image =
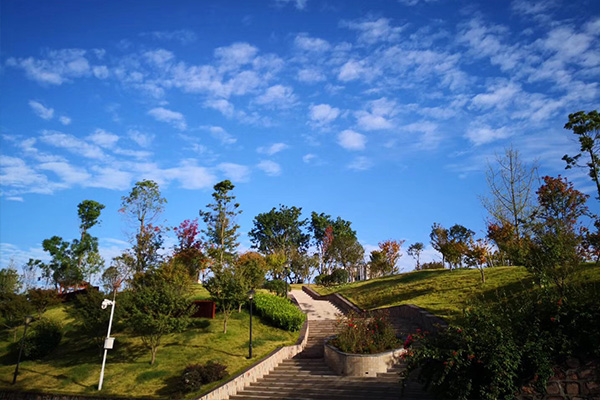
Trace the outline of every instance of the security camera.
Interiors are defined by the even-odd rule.
[[[113,304],[114,303],[110,300],[106,299],[104,299],[101,305],[102,310],[103,309],[106,309],[108,306]]]

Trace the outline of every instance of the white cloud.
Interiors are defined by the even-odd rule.
[[[294,41],[294,45],[299,49],[305,51],[323,52],[329,50],[331,46],[326,40],[319,38],[313,38],[305,34],[297,35]]]
[[[81,184],[85,186],[90,181],[91,175],[84,169],[80,167],[75,167],[70,164],[66,162],[50,162],[46,163],[39,164],[39,168],[43,170],[48,170],[53,172],[69,187],[75,184]]]
[[[263,160],[256,166],[264,172],[269,176],[277,176],[281,175],[282,171],[281,166],[277,163],[270,160]]]
[[[338,75],[338,79],[342,81],[346,82],[358,79],[369,71],[367,69],[364,65],[364,62],[353,60],[349,60],[342,66]]]
[[[43,130],[40,139],[47,144],[57,147],[63,148],[77,155],[88,158],[95,159],[102,159],[106,157],[102,150],[98,146],[90,144],[74,136],[51,130]]]
[[[407,6],[413,6],[417,5],[421,3],[433,3],[439,1],[437,0],[398,0],[398,2]]]
[[[378,42],[387,41],[387,42],[396,41],[400,38],[400,33],[405,27],[392,27],[390,24],[390,20],[384,17],[377,19],[368,19],[360,22],[352,21],[342,23],[342,25],[354,30],[358,31],[359,34],[358,41],[368,44],[373,44]]]
[[[303,10],[306,8],[308,0],[275,0],[276,4],[282,6],[288,4],[293,4],[297,10]]]
[[[360,128],[370,131],[375,130],[391,129],[394,125],[388,118],[397,114],[397,103],[384,97],[379,99],[371,101],[367,103],[367,110],[356,111],[354,114],[357,119],[357,123]]]
[[[257,148],[257,152],[261,154],[265,154],[271,156],[275,154],[284,150],[288,149],[289,147],[287,144],[283,143],[275,143],[267,147],[259,147]]]
[[[292,106],[296,103],[296,97],[294,93],[292,88],[288,86],[279,85],[275,85],[268,88],[265,93],[257,97],[254,101],[258,104],[266,106],[270,108],[288,108]]]
[[[187,126],[185,118],[181,113],[166,109],[162,107],[158,107],[148,111],[148,114],[154,118],[159,121],[168,123],[180,130],[186,130]]]
[[[371,168],[373,164],[368,158],[363,156],[360,156],[355,158],[353,162],[347,165],[347,168],[353,170],[358,171],[362,171],[367,170]]]
[[[226,131],[224,128],[217,126],[208,126],[210,127],[205,127],[211,134],[214,138],[218,140],[224,145],[229,145],[233,144],[237,142],[237,139]]]
[[[315,83],[325,81],[327,78],[320,70],[312,68],[305,68],[298,71],[297,80],[302,82],[312,84],[310,83]]]
[[[510,82],[507,82],[489,87],[487,93],[481,93],[473,97],[472,104],[476,107],[482,109],[496,108],[500,109],[504,109],[513,102],[517,94],[521,93],[521,89],[520,85]]]
[[[338,134],[338,144],[344,148],[353,151],[364,150],[367,140],[365,136],[357,132],[350,130],[345,130]]]
[[[33,100],[29,100],[29,105],[37,116],[43,119],[48,120],[52,119],[54,114],[54,109],[46,107],[39,102]]]
[[[4,155],[0,155],[0,180],[3,186],[15,189],[19,193],[26,192],[51,193],[53,189],[49,188],[47,179],[44,175],[37,172],[32,168],[26,164],[24,160],[19,158]]]
[[[466,132],[465,137],[470,140],[473,144],[477,146],[510,137],[514,133],[507,127],[503,127],[495,129],[485,124],[473,123]]]
[[[312,162],[318,157],[315,154],[309,153],[302,157],[303,162],[308,164]]]
[[[60,116],[59,119],[60,123],[66,126],[71,124],[72,121],[70,117],[66,116]]]
[[[204,106],[214,109],[220,112],[227,117],[232,117],[234,114],[234,105],[226,99],[212,99],[204,101]]]
[[[438,133],[438,124],[428,121],[420,121],[404,126],[400,129],[412,133],[422,133],[421,137],[417,140],[416,147],[419,149],[431,150],[437,148],[443,137]]]
[[[327,104],[321,104],[317,105],[310,105],[309,116],[313,123],[318,126],[323,126],[328,124],[334,121],[340,114],[340,110]]]
[[[143,54],[143,56],[146,60],[160,68],[167,68],[170,61],[171,61],[175,58],[174,54],[170,51],[163,49],[155,49],[157,50],[148,51]]]
[[[96,78],[100,79],[104,79],[108,78],[109,74],[109,70],[106,66],[102,65],[103,66],[94,66],[92,69],[93,74]]]
[[[126,190],[131,187],[131,183],[134,177],[132,173],[113,167],[103,167],[97,166],[92,168],[94,174],[93,179],[87,182],[87,186],[116,190]]]
[[[217,166],[218,170],[222,171],[225,176],[234,182],[248,182],[250,175],[250,168],[246,166],[238,164],[232,163],[222,163]]]
[[[71,81],[72,78],[87,76],[90,74],[90,65],[86,57],[86,51],[81,49],[63,49],[59,50],[52,50],[45,52],[46,59],[36,59],[32,57],[26,58],[9,58],[6,63],[8,66],[20,68],[24,70],[27,77],[42,84],[60,85],[63,83]]]
[[[134,129],[130,129],[128,132],[128,137],[133,141],[139,145],[140,147],[147,148],[151,145],[155,137],[154,135],[147,133],[142,132]]]
[[[209,188],[214,184],[216,177],[207,168],[196,166],[192,160],[182,162],[182,165],[176,168],[165,169],[162,173],[168,179],[178,181],[181,188],[193,190]]]
[[[113,148],[118,141],[119,140],[119,136],[106,131],[102,129],[96,129],[92,134],[88,136],[88,139],[99,146],[105,148]]]
[[[250,44],[242,42],[238,42],[229,46],[216,48],[214,52],[215,57],[219,60],[222,68],[229,69],[235,69],[245,64],[251,63],[258,53],[258,49]]]

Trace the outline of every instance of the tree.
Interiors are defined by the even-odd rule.
[[[482,197],[482,202],[489,214],[488,227],[489,238],[493,240],[501,251],[505,251],[513,263],[520,263],[525,239],[529,234],[526,223],[534,210],[534,200],[533,187],[537,174],[537,166],[529,167],[523,164],[519,152],[511,147],[506,149],[503,157],[496,155],[496,166],[488,165],[488,170],[486,174],[486,178],[490,192],[488,197]],[[501,231],[503,235],[497,235]]]
[[[372,251],[370,257],[370,266],[371,276],[381,276],[394,274],[398,271],[397,267],[397,263],[401,255],[401,246],[405,241],[387,240],[379,243],[379,250]]]
[[[463,259],[467,254],[469,247],[469,242],[474,234],[473,231],[459,224],[455,224],[449,229],[447,234],[448,242],[445,247],[445,257],[450,266],[450,269],[458,267],[462,267]]]
[[[363,265],[364,261],[364,248],[358,241],[355,235],[345,233],[334,237],[330,245],[327,250],[326,259],[330,266],[337,266],[346,270],[352,280],[356,280]]]
[[[0,320],[3,326],[13,331],[13,342],[16,341],[17,329],[20,326],[24,324],[25,316],[30,314],[32,310],[31,306],[24,295],[13,293],[15,292],[8,292],[6,293],[0,293],[0,316],[2,317]]]
[[[309,234],[304,233],[303,229],[307,224],[307,220],[300,220],[301,208],[280,205],[278,211],[275,207],[266,213],[261,213],[254,218],[254,227],[249,234],[254,247],[264,254],[282,253],[286,259],[286,264],[285,269],[288,273],[285,279],[290,279],[289,272],[290,272],[292,259],[298,254],[306,252],[310,238]]]
[[[40,318],[46,310],[47,308],[60,302],[60,298],[59,298],[54,290],[50,289],[45,289],[37,288],[35,289],[29,289],[27,292],[27,300],[35,310]]]
[[[134,225],[140,225],[136,229],[133,242],[134,271],[140,273],[152,268],[160,266],[161,258],[157,251],[162,247],[162,242],[161,229],[153,224],[162,212],[167,201],[162,197],[158,184],[151,180],[143,180],[135,184],[128,196],[122,196],[122,208],[118,211],[125,215]]]
[[[99,223],[98,219],[104,206],[94,201],[85,200],[78,205],[78,212],[80,219],[80,239],[75,239],[71,243],[56,235],[42,242],[43,249],[50,254],[51,260],[47,265],[38,260],[29,260],[27,265],[32,268],[37,265],[42,269],[45,277],[53,280],[55,287],[61,290],[69,286],[78,286],[87,276],[90,280],[92,275],[102,268],[104,261],[98,251],[98,239],[90,235],[88,229]]]
[[[143,274],[139,274],[133,279],[131,294],[126,304],[128,315],[129,324],[135,333],[141,336],[143,342],[151,351],[151,365],[155,363],[157,351],[161,343],[161,338],[165,335],[177,332],[182,332],[190,323],[190,315],[194,310],[190,308],[190,281],[186,271],[182,268],[168,269],[166,265],[154,270],[148,271]]]
[[[533,237],[529,243],[525,266],[536,275],[542,284],[549,281],[555,283],[559,291],[563,293],[566,285],[575,270],[583,260],[581,249],[582,238],[579,232],[578,219],[583,216],[590,216],[585,204],[589,196],[577,191],[567,179],[546,176],[543,178],[544,184],[537,191],[538,196],[539,208],[532,223]]]
[[[420,242],[416,242],[416,243],[410,245],[407,250],[407,253],[416,260],[416,266],[415,270],[420,270],[420,256],[422,252],[424,249],[424,244]]]
[[[430,238],[432,247],[442,255],[442,265],[446,266],[445,265],[446,259],[445,255],[446,255],[448,240],[448,233],[447,229],[440,224],[434,223],[430,234]]]
[[[378,277],[384,275],[387,268],[387,262],[383,253],[379,250],[373,250],[370,254],[370,259],[368,264],[370,275],[370,277]]]
[[[197,281],[201,271],[204,281],[204,272],[207,266],[207,261],[202,249],[203,245],[200,239],[200,232],[197,219],[192,220],[185,220],[177,227],[173,228],[179,241],[175,247],[173,257],[174,261],[182,263],[186,268],[193,279]]]
[[[0,270],[0,294],[15,293],[19,291],[21,287],[20,277],[16,269],[11,267],[14,263],[11,259],[11,264],[8,268],[4,268]]]
[[[223,333],[227,333],[227,323],[235,307],[239,305],[242,300],[246,298],[246,292],[240,280],[235,275],[231,268],[223,268],[218,271],[203,284],[219,308],[223,313],[224,318]]]
[[[351,222],[346,221],[339,217],[333,220],[332,217],[323,213],[319,214],[312,212],[309,228],[313,235],[315,246],[320,259],[320,263],[319,274],[330,274],[337,262],[335,255],[340,253],[339,247],[345,243],[354,244],[356,240],[356,232],[351,227]],[[335,239],[345,235],[346,239],[340,239],[334,244]]]
[[[562,159],[566,162],[566,169],[574,167],[587,167],[589,176],[595,184],[598,194],[598,198],[600,201],[600,179],[599,175],[600,163],[600,156],[598,152],[600,147],[600,114],[595,110],[588,112],[580,111],[569,115],[569,121],[565,124],[564,128],[572,131],[578,138],[580,145],[580,153],[572,157],[565,154]],[[589,155],[589,160],[584,166],[577,163],[583,154]]]
[[[218,270],[234,262],[238,245],[237,240],[239,236],[238,230],[240,226],[235,223],[235,219],[241,212],[239,203],[235,203],[235,197],[229,194],[235,187],[229,180],[225,180],[216,184],[212,195],[214,202],[206,206],[209,210],[199,212],[206,225],[206,230],[203,231],[206,237],[206,241],[209,246],[208,253],[214,262],[214,267]]]
[[[471,238],[470,238],[468,247],[466,255],[467,265],[476,267],[480,272],[482,283],[485,283],[486,279],[485,280],[484,268],[488,261],[490,253],[490,249],[488,244],[486,241],[479,239],[475,241]]]

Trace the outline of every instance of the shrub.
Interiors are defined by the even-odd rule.
[[[23,354],[26,359],[39,359],[51,353],[59,344],[63,336],[62,325],[57,321],[46,319],[42,319],[34,323],[33,323],[25,338],[23,346]]]
[[[444,266],[442,262],[437,261],[434,261],[430,262],[422,263],[420,267],[421,270],[440,269],[444,269]]]
[[[258,293],[254,296],[254,306],[258,314],[259,314],[275,326],[290,331],[296,331],[300,329],[306,318],[305,314],[287,299],[268,294]]]
[[[208,361],[205,365],[193,364],[186,367],[182,375],[181,382],[184,392],[190,392],[198,390],[203,385],[220,380],[227,376],[227,368],[225,365],[212,361]]]
[[[552,366],[572,356],[583,358],[600,357],[600,302],[596,288],[590,286],[586,288],[571,288],[565,296],[549,291],[537,291],[502,297],[492,304],[480,304],[466,311],[464,325],[452,327],[430,335],[422,335],[417,339],[420,345],[408,354],[408,371],[420,368],[419,378],[435,392],[454,399],[478,398],[484,400],[513,398],[522,386],[531,382],[542,394],[552,371]]]
[[[328,287],[329,286],[347,283],[349,279],[349,274],[347,270],[338,268],[334,269],[330,275],[324,274],[318,275],[315,279],[315,283]]]
[[[400,347],[400,342],[396,335],[393,327],[386,316],[382,314],[371,318],[361,318],[350,312],[348,316],[340,320],[339,331],[336,338],[332,339],[330,343],[343,352],[358,354],[373,354]]]
[[[283,296],[285,295],[286,285],[285,281],[276,279],[266,282],[263,287],[273,293],[275,293],[279,296]]]

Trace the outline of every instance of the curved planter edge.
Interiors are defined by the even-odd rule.
[[[324,358],[326,363],[336,374],[346,376],[376,377],[378,373],[385,373],[390,368],[399,363],[403,354],[408,351],[403,348],[390,350],[382,353],[370,354],[352,354],[343,352],[328,343],[332,337],[326,339],[324,346]]]

